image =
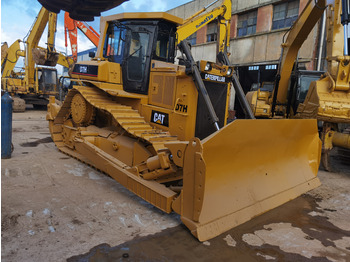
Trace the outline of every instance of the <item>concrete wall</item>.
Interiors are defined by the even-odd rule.
[[[231,38],[229,52],[231,53],[230,58],[231,63],[236,66],[251,65],[257,63],[275,63],[279,60],[281,52],[281,45],[283,36],[286,32],[284,30],[280,31],[272,32],[234,39]],[[203,60],[216,61],[216,42],[212,42],[210,43],[206,43],[198,44],[192,47],[193,56],[195,60]],[[299,57],[300,61],[310,61],[315,57],[314,48],[317,42],[316,31],[313,31],[304,43],[299,53]],[[306,64],[307,68],[311,70],[313,67],[313,63]]]
[[[270,32],[272,25],[273,9],[273,5],[266,5],[268,6],[264,6],[258,9],[257,16],[257,18],[256,33]]]
[[[195,60],[201,60],[216,61],[216,51],[215,53],[216,46],[216,42],[213,42],[204,44],[200,45],[194,47],[196,48],[192,48],[192,53]],[[214,49],[214,53],[213,51]]]
[[[235,40],[231,40],[230,44],[230,50],[231,54],[230,58],[231,62],[235,65],[248,65],[256,63],[275,63],[279,60],[281,52],[281,47],[283,36],[286,31],[279,31],[275,32],[271,32],[266,34],[261,34],[250,37],[240,38]],[[312,61],[315,55],[314,50],[317,43],[317,35],[315,31],[313,31],[306,40],[302,46],[299,53],[299,59],[302,61]],[[307,66],[311,71],[312,67],[312,64],[308,64]],[[215,52],[215,49],[212,50]]]

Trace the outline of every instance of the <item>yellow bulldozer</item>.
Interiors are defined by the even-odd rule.
[[[76,84],[68,93],[62,105],[56,105],[54,97],[50,98],[47,117],[52,138],[59,150],[109,175],[132,192],[167,213],[175,211],[194,236],[201,241],[205,241],[284,203],[320,185],[317,175],[321,152],[321,144],[318,134],[316,119],[282,119],[276,120],[238,119],[228,124],[228,107],[232,80],[236,86],[234,69],[226,63],[218,63],[194,60],[186,37],[215,19],[220,27],[218,39],[219,50],[224,53],[229,41],[231,9],[231,0],[225,0],[220,6],[209,11],[205,8],[187,20],[162,12],[148,13],[124,13],[101,18],[101,37],[95,57],[90,61],[78,62],[71,73]],[[180,59],[176,59],[176,48],[181,52]]]

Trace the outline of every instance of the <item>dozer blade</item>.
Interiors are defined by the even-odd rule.
[[[316,120],[237,120],[202,141],[194,139],[189,142],[185,151],[183,191],[180,198],[182,203],[180,212],[178,202],[173,205],[175,210],[180,213],[183,222],[200,241],[205,241],[218,235],[261,214],[297,197],[306,192],[319,186],[320,182],[317,175],[321,153],[321,144],[318,134]]]

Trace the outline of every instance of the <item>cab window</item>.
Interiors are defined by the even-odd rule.
[[[109,61],[114,62],[121,63],[122,61],[122,56],[123,52],[124,44],[125,31],[121,25],[112,23],[109,26],[106,37],[103,53],[103,56],[109,60]]]

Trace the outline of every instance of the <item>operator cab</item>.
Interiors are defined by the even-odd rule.
[[[57,72],[56,68],[42,67],[37,67],[36,70],[37,72],[34,79],[38,78],[38,90],[44,94],[48,95],[53,93],[56,92],[57,82]],[[32,88],[33,90],[29,91],[34,92],[34,89]]]
[[[291,104],[294,111],[295,113],[300,103],[303,103],[309,90],[309,85],[310,87],[311,82],[319,80],[321,76],[326,72],[322,71],[300,70],[300,69],[293,72],[293,77],[291,77],[291,80],[289,92],[293,92],[291,94]]]
[[[151,64],[151,60],[157,60],[167,62],[174,63],[175,51],[176,28],[178,23],[169,19],[170,15],[161,13],[154,13],[155,18],[158,14],[158,19],[150,17],[149,19],[139,19],[135,18],[140,14],[126,13],[120,15],[134,17],[129,19],[120,19],[109,22],[103,50],[103,56],[112,62],[121,64],[124,90],[130,92],[143,94],[147,94],[148,89],[149,75]],[[160,19],[159,14],[166,17]]]

